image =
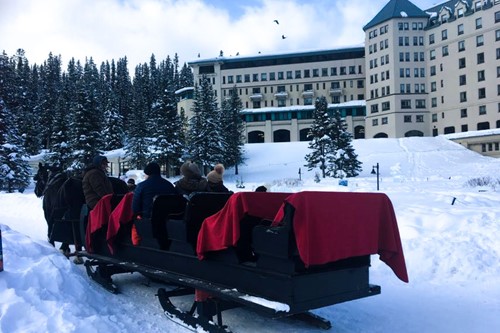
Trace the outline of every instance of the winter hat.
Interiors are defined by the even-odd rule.
[[[93,165],[99,167],[101,166],[103,162],[109,163],[106,157],[101,155],[98,155],[93,158]]]
[[[151,162],[145,167],[144,172],[145,174],[149,176],[152,175],[159,175],[161,174],[160,170],[160,166],[156,163],[155,162]]]
[[[128,179],[127,184],[134,185],[135,184],[135,180],[133,178],[129,178],[131,179]]]
[[[189,178],[197,178],[201,177],[201,172],[197,165],[196,164],[189,161],[186,161],[181,167],[181,174],[186,177]]]
[[[212,170],[212,171],[208,173],[207,178],[208,181],[212,183],[218,183],[222,181],[222,175],[218,173],[214,170]]]

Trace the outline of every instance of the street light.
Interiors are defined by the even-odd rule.
[[[372,169],[371,174],[376,174],[377,178],[377,191],[379,191],[379,174],[380,176],[379,169],[379,163],[378,163],[374,166],[372,166]]]

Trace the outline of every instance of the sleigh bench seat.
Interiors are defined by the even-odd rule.
[[[225,193],[205,192],[196,192],[191,194],[187,200],[184,213],[182,218],[170,218],[166,224],[168,237],[171,242],[169,250],[190,255],[196,255],[196,250],[198,233],[204,220],[222,209],[232,194],[232,192]]]

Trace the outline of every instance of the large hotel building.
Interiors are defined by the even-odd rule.
[[[189,63],[197,81],[205,74],[211,81],[219,103],[236,87],[243,104],[242,116],[245,120],[246,138],[249,143],[270,142],[305,141],[311,124],[315,98],[322,96],[327,98],[330,110],[340,110],[355,138],[396,138],[414,136],[432,136],[500,128],[500,0],[451,0],[424,10],[407,0],[390,0],[371,21],[364,26],[365,46],[356,47],[247,57],[240,56],[199,59]],[[498,156],[500,136],[491,135],[476,141],[476,150]],[[179,106],[189,115],[193,87],[178,90]]]

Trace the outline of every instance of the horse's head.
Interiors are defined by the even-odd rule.
[[[38,170],[36,174],[33,179],[36,183],[35,187],[34,192],[37,197],[42,197],[48,181],[49,175],[49,166],[39,163]]]

